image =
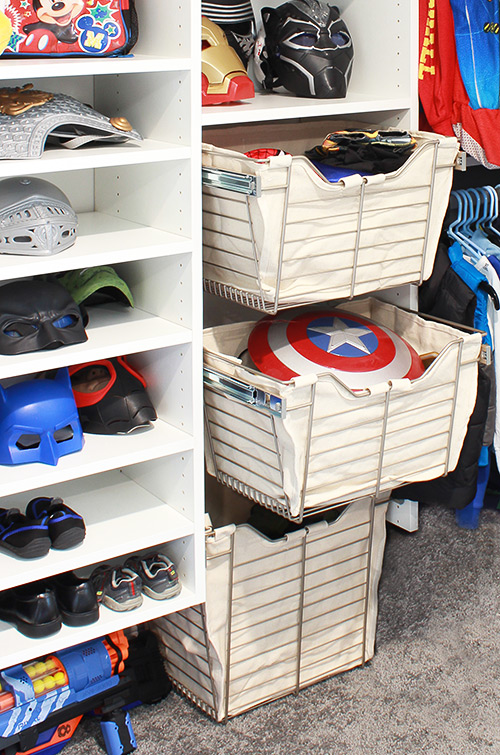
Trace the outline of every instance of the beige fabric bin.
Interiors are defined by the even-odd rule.
[[[403,166],[395,172],[364,177],[355,174],[335,183],[327,182],[306,157],[285,155],[272,157],[263,162],[254,160],[241,153],[203,144],[203,249],[205,290],[272,313],[282,308],[305,303],[348,298],[410,283],[419,283],[431,275],[442,224],[447,207],[458,146],[456,138],[421,132],[412,132],[419,145]]]
[[[377,384],[369,390],[353,392],[332,374],[306,375],[284,382],[271,378],[244,366],[238,356],[244,350],[254,322],[215,326],[204,331],[205,406],[207,438],[206,459],[208,472],[238,492],[288,518],[300,520],[304,514],[368,495],[378,495],[405,483],[439,477],[456,466],[477,393],[477,365],[481,344],[480,332],[465,332],[445,323],[433,321],[371,298],[342,304],[343,310],[367,317],[393,330],[408,341],[420,355],[436,352],[437,356],[421,377],[415,380],[401,379]]]
[[[230,525],[216,529],[207,539],[207,604],[172,614],[155,622],[167,662],[167,669],[175,687],[216,720],[220,721],[364,663],[374,655],[378,600],[377,592],[384,552],[386,503],[375,505],[369,499],[350,503],[333,523],[323,521],[305,527],[278,540],[270,540],[248,525]]]

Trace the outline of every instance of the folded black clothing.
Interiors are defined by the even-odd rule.
[[[395,132],[342,130],[342,131],[329,133],[322,143],[305,152],[305,156],[312,160],[316,160],[331,166],[343,166],[350,169],[370,173],[388,173],[399,169],[406,161],[416,147],[416,140],[407,132]]]

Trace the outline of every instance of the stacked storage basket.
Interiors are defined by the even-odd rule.
[[[381,571],[385,541],[385,516],[387,504],[374,505],[368,500],[359,500],[346,507],[334,522],[322,521],[298,530],[278,540],[270,540],[248,525],[227,525],[207,535],[207,600],[205,605],[172,614],[157,622],[167,661],[167,670],[177,688],[217,721],[222,721],[263,703],[299,690],[320,680],[362,664],[373,656],[377,613],[377,588]]]
[[[223,526],[207,534],[207,604],[163,618],[157,625],[173,684],[218,722],[365,662],[373,656],[377,613],[377,591],[385,544],[385,517],[391,490],[402,484],[441,476],[456,466],[476,396],[481,334],[427,318],[373,298],[353,299],[361,295],[424,280],[430,276],[448,200],[457,148],[456,139],[416,132],[417,148],[402,168],[392,173],[328,183],[306,158],[280,155],[259,162],[235,151],[204,145],[204,279],[206,291],[263,312],[274,313],[292,306],[342,300],[342,310],[367,318],[405,338],[425,361],[426,369],[421,378],[384,381],[369,389],[352,391],[332,373],[300,375],[284,382],[255,371],[242,360],[255,320],[220,325],[204,330],[204,366],[207,469],[222,485],[297,524],[296,530],[274,541],[246,524]]]
[[[205,290],[271,313],[283,308],[307,303],[349,298],[410,283],[420,283],[430,276],[451,186],[453,169],[458,150],[457,139],[423,132],[412,132],[418,146],[402,167],[393,173],[368,176],[354,175],[330,184],[306,157],[282,155],[256,161],[239,152],[203,145],[203,231]]]
[[[301,521],[304,516],[365,495],[379,495],[407,482],[433,479],[456,467],[470,415],[474,406],[477,386],[477,362],[481,347],[480,333],[464,332],[446,324],[429,320],[373,298],[342,304],[342,310],[367,317],[391,329],[411,343],[420,355],[432,354],[432,362],[421,378],[386,381],[363,391],[352,391],[331,373],[303,375],[284,382],[264,375],[244,366],[238,356],[245,347],[253,322],[217,326],[205,331],[205,410],[208,439],[206,453],[208,471],[223,483],[288,518]]]

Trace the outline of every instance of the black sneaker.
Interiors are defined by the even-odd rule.
[[[180,593],[181,587],[176,569],[172,561],[166,555],[159,553],[155,553],[144,556],[133,556],[126,560],[125,566],[138,574],[142,582],[142,590],[148,596],[156,600],[162,600],[174,597]]]
[[[21,558],[30,559],[45,556],[50,549],[51,543],[47,522],[37,518],[28,518],[15,508],[10,509],[0,509],[0,547]]]
[[[117,611],[127,611],[138,607],[143,603],[142,588],[142,583],[138,574],[127,567],[113,567],[106,565],[101,565],[92,572],[91,580],[94,585],[97,595],[98,602],[103,604],[112,610]]]
[[[71,548],[81,543],[85,537],[86,530],[83,518],[77,513],[65,504],[61,498],[38,497],[31,500],[26,507],[26,516],[36,519],[46,519],[53,548],[59,550]]]

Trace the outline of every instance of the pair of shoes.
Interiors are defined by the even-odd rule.
[[[59,631],[62,623],[71,626],[82,626],[95,622],[99,617],[99,608],[94,586],[90,580],[80,578],[71,571],[54,576],[50,579],[19,586],[4,592],[0,595],[0,619],[13,624],[19,632],[30,638],[44,638]]]
[[[59,550],[73,547],[80,544],[84,539],[86,531],[84,522],[82,517],[71,509],[59,498],[38,497],[31,500],[26,507],[26,513],[22,514],[18,508],[0,509],[0,548],[20,558],[27,559],[38,558],[46,555],[51,547]]]
[[[145,556],[131,556],[122,567],[113,567],[106,565],[101,565],[94,570],[91,577],[97,592],[98,600],[112,610],[119,611],[131,610],[140,606],[143,601],[143,593],[156,600],[161,600],[173,597],[181,592],[181,585],[173,562],[166,555],[159,553],[155,553]]]
[[[85,538],[86,530],[83,518],[64,503],[62,498],[38,497],[31,500],[26,507],[26,515],[32,519],[44,521],[47,525],[52,548],[59,550],[68,549],[79,545]]]

